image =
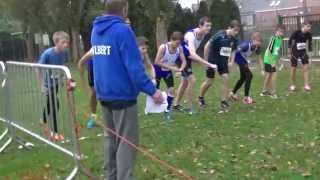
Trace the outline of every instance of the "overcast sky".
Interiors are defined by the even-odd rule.
[[[198,1],[196,0],[179,0],[179,1],[183,8],[184,7],[192,7],[190,6]]]

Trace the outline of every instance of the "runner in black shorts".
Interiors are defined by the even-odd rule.
[[[233,54],[237,47],[238,41],[236,37],[240,31],[241,24],[237,20],[233,20],[230,24],[227,30],[220,31],[214,35],[206,45],[205,50],[205,58],[207,58],[210,63],[217,65],[217,70],[223,80],[223,92],[221,96],[221,109],[226,111],[229,106],[227,101],[229,94],[228,82],[229,76],[229,64],[233,58]],[[206,105],[204,98],[205,94],[212,85],[214,77],[215,77],[215,73],[214,69],[208,68],[206,72],[207,80],[202,84],[199,99],[199,105],[204,108]]]
[[[310,92],[311,88],[309,84],[309,57],[308,52],[312,52],[312,43],[311,24],[308,22],[304,22],[302,27],[301,30],[298,30],[294,32],[291,36],[289,40],[289,54],[292,68],[291,69],[291,84],[289,88],[290,91],[295,91],[296,89],[296,70],[299,60],[303,64],[304,78],[304,90]]]

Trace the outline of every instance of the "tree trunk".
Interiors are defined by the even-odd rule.
[[[156,40],[157,48],[162,44],[168,41],[167,30],[166,22],[164,18],[159,17],[157,18],[156,29]]]
[[[41,31],[38,35],[38,39],[39,37],[38,41],[39,45],[38,43],[39,47],[39,55],[44,51],[45,47],[43,43],[43,34]]]
[[[34,36],[32,33],[26,33],[26,41],[27,57],[27,61],[30,62],[35,62],[36,60],[35,55],[35,51]]]
[[[90,50],[91,48],[91,41],[90,37],[91,37],[89,32],[82,31],[81,33],[80,31],[81,37],[81,38],[83,46],[83,50],[86,52]]]
[[[80,56],[80,34],[78,30],[74,28],[71,28],[71,44],[72,58],[72,62],[74,62],[78,61],[78,60]]]

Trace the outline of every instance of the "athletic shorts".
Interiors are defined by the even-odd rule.
[[[307,53],[303,52],[304,53],[293,53],[291,59],[290,58],[292,68],[293,67],[297,67],[299,59],[303,65],[308,64],[309,64],[309,55],[308,57]]]
[[[92,66],[88,66],[88,83],[90,87],[94,87],[94,76],[93,67]]]
[[[160,83],[162,78],[164,80],[167,86],[167,88],[175,87],[174,86],[174,79],[172,71],[168,70],[169,71],[165,70],[164,70],[160,67],[156,65],[154,65],[154,67],[156,75],[156,84],[157,82],[156,86],[158,90],[160,87]]]
[[[181,74],[183,78],[187,78],[193,74],[192,67],[186,67],[181,73]]]
[[[264,66],[265,72],[269,73],[273,73],[276,72],[276,67],[273,67],[269,64],[264,64]]]
[[[222,61],[212,62],[209,63],[216,64],[217,66],[217,70],[220,75],[226,74],[230,74],[229,73],[228,61],[224,60],[220,60]],[[211,79],[215,77],[215,69],[209,68],[206,70],[206,74],[207,78],[210,78]]]
[[[192,60],[188,58],[186,58],[187,63],[185,68],[184,69],[181,73],[181,75],[183,78],[187,78],[191,75],[193,74],[192,67]],[[178,60],[177,59],[176,63],[179,68],[180,66],[181,68],[182,62],[179,57]]]

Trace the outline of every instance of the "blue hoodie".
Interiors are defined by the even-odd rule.
[[[156,89],[152,82],[148,77],[145,71],[142,59],[138,47],[135,34],[125,22],[121,16],[105,16],[97,17],[94,23],[91,42],[94,52],[93,59],[95,88],[99,100],[108,102],[119,101],[135,101],[140,91],[141,91],[151,96],[155,94]]]

